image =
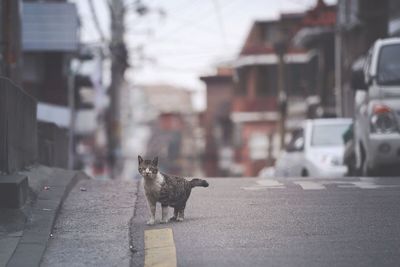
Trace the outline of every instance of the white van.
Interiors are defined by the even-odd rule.
[[[355,101],[354,134],[355,162],[355,167],[358,171],[360,175],[368,176],[385,174],[388,169],[396,174],[400,174],[400,61],[400,38],[378,39],[370,49],[365,60],[364,66],[361,71],[353,71],[353,76],[352,87],[356,90]]]

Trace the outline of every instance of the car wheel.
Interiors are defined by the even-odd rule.
[[[309,175],[308,171],[305,169],[303,169],[301,173],[301,176],[304,177],[308,177]]]

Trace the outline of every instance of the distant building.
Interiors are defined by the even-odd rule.
[[[286,99],[287,115],[285,122],[285,140],[291,132],[299,127],[304,119],[335,114],[334,61],[334,38],[336,18],[336,7],[327,4],[319,0],[315,7],[303,13],[283,13],[278,20],[255,21],[249,32],[242,49],[234,64],[234,79],[235,83],[232,104],[231,117],[235,130],[234,138],[235,160],[242,168],[243,175],[250,176],[257,175],[261,168],[274,164],[275,159],[281,148],[279,142],[280,133],[278,128],[281,115],[280,99]],[[283,53],[284,90],[283,95],[278,96],[279,56]]]
[[[93,155],[93,150],[96,145],[96,136],[103,125],[99,121],[103,120],[100,110],[105,108],[106,86],[101,80],[103,72],[102,57],[102,47],[87,46],[80,43],[79,28],[79,19],[76,5],[65,0],[51,1],[32,1],[25,0],[22,4],[22,84],[24,89],[38,100],[37,117],[40,129],[42,124],[54,124],[61,129],[66,143],[70,143],[70,156],[78,154],[79,158],[75,156],[74,167],[82,167],[82,162]],[[39,131],[44,135],[49,131]]]
[[[23,86],[30,94],[37,98],[39,102],[47,107],[52,108],[49,104],[59,106],[68,106],[68,90],[69,80],[71,73],[71,61],[73,57],[78,51],[79,38],[78,35],[78,14],[75,4],[60,1],[56,2],[44,1],[37,2],[29,1],[23,2],[22,15],[22,35],[23,57]]]
[[[169,131],[181,131],[184,126],[184,116],[189,115],[193,113],[193,109],[191,96],[191,92],[186,89],[173,87],[168,85],[153,85],[149,86],[144,86],[142,87],[146,96],[146,98],[152,108],[149,112],[155,112],[157,116],[158,121],[158,125],[162,130]]]
[[[193,112],[193,107],[191,98],[192,92],[185,88],[181,88],[169,85],[160,84],[158,85],[145,85],[141,86],[148,99],[150,105],[160,114],[172,113],[179,114],[189,114]]]
[[[288,98],[288,117],[286,123],[288,131],[299,126],[306,113],[305,98],[316,93],[316,84],[315,69],[316,61],[314,52],[292,44],[291,39],[300,28],[304,14],[299,13],[283,14],[279,20],[256,21],[253,25],[238,57],[234,63],[235,71],[235,86],[231,118],[235,126],[236,143],[235,148],[235,159],[242,166],[244,176],[255,176],[265,165],[272,165],[280,149],[279,144],[278,122],[280,117],[278,105],[278,54],[276,50],[276,45],[284,35],[287,39],[284,58],[285,86],[285,91]]]
[[[202,125],[205,131],[205,150],[203,158],[203,164],[207,177],[218,177],[235,175],[235,169],[232,144],[233,140],[233,125],[230,117],[233,99],[234,86],[232,69],[228,67],[219,67],[216,74],[201,76],[200,78],[206,85],[206,94],[207,104]]]
[[[78,14],[75,4],[64,1],[24,1],[22,11],[22,43],[23,57],[22,80],[23,88],[38,100],[38,120],[55,124],[62,128],[70,128],[71,114],[70,110],[71,94],[76,108],[82,107],[79,98],[79,87],[90,84],[89,79],[79,75],[77,68],[73,69],[72,60],[78,56],[80,47],[78,34],[79,24]],[[96,125],[95,114],[87,109],[76,110],[76,131],[84,133],[93,130]]]
[[[140,86],[144,93],[146,101],[149,103],[148,116],[155,118],[152,127],[152,133],[148,143],[147,154],[150,157],[158,156],[160,165],[163,170],[172,173],[183,173],[184,175],[191,176],[197,167],[198,157],[198,143],[196,139],[196,132],[198,128],[198,118],[194,111],[192,103],[192,92],[184,88],[179,88],[172,86],[162,85],[152,85]]]

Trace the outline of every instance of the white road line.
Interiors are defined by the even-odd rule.
[[[241,187],[241,189],[249,191],[256,191],[266,189],[265,187],[257,186],[252,186],[248,187]]]
[[[285,186],[285,185],[275,180],[271,179],[264,179],[262,180],[258,180],[257,183],[258,184],[261,186],[269,188],[284,188]]]
[[[333,180],[308,181],[302,180],[289,180],[293,183],[300,186],[304,190],[327,190],[326,186],[331,184],[335,185],[339,188],[350,188],[371,189],[375,189],[396,187],[400,187],[400,185],[378,185],[375,178],[360,178],[359,181]],[[241,187],[242,189],[250,191],[256,191],[270,189],[284,189],[288,187],[285,184],[273,179],[264,179],[256,181],[256,184],[245,187]]]
[[[296,181],[292,182],[300,186],[305,190],[322,190],[327,188],[323,185],[315,182],[309,181]]]
[[[255,185],[246,187],[241,187],[242,189],[250,191],[255,191],[269,189],[282,189],[287,187],[284,184],[272,179],[261,179],[263,180],[258,180]]]
[[[386,188],[399,187],[399,185],[380,185],[369,182],[361,181],[359,182],[352,182],[351,184],[355,186],[356,187],[363,189],[375,189]]]

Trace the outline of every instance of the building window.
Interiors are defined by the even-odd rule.
[[[240,96],[246,95],[247,81],[249,77],[249,69],[245,67],[243,68],[241,68],[237,69],[237,73],[238,81],[236,84],[235,89],[235,95]]]
[[[250,137],[249,142],[249,146],[250,158],[253,160],[262,160],[267,159],[268,155],[269,141],[268,137],[265,132],[260,132],[258,133],[253,133]]]
[[[285,73],[286,76],[285,79],[287,81],[286,86],[286,92],[287,92],[289,96],[302,96],[307,95],[306,90],[307,92],[306,84],[305,86],[304,79],[301,78],[306,76],[303,70],[306,66],[303,64],[289,64],[291,65],[287,65]]]
[[[277,94],[277,71],[276,66],[260,66],[258,70],[257,83],[257,95],[260,96],[276,96]]]

